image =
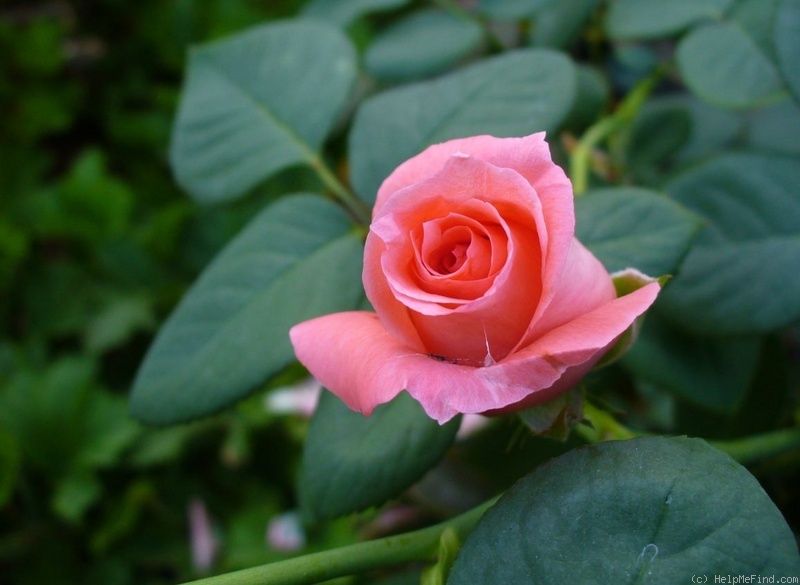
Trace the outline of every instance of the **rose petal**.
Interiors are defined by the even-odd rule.
[[[517,347],[525,347],[544,333],[560,326],[583,314],[587,313],[617,297],[616,289],[610,276],[600,261],[576,239],[573,238],[565,266],[556,284],[552,289],[552,295],[546,307],[540,303],[527,334]]]
[[[327,315],[303,322],[291,328],[289,333],[297,358],[322,385],[340,398],[353,410],[369,415],[376,406],[389,401],[404,389],[404,380],[387,378],[386,373],[392,371],[392,362],[410,355],[417,355],[414,349],[400,343],[385,330],[375,313],[360,311],[353,311]]]
[[[441,361],[439,357],[419,353],[399,342],[387,332],[374,313],[364,312],[337,313],[302,323],[292,328],[290,334],[298,358],[323,385],[337,395],[351,408],[368,415],[378,405],[389,401],[404,389],[419,401],[429,416],[443,423],[459,413],[495,412],[526,407],[543,402],[573,385],[596,362],[619,335],[654,302],[660,288],[659,283],[652,283],[636,291],[612,301],[546,334],[529,346],[491,367],[472,367]]]

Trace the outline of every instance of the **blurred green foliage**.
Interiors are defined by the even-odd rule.
[[[81,2],[4,2],[0,7],[0,199],[0,316],[3,324],[0,363],[0,581],[17,584],[173,583],[196,575],[191,558],[188,511],[192,498],[204,502],[215,530],[237,545],[226,550],[218,564],[233,569],[280,557],[264,545],[266,520],[290,504],[299,429],[267,417],[258,400],[217,419],[172,429],[147,429],[128,414],[127,391],[151,336],[202,267],[247,219],[246,205],[204,210],[190,203],[173,182],[165,158],[188,45],[227,34],[261,20],[292,14],[299,2],[148,0],[134,4],[112,0]],[[347,530],[334,538],[350,538]]]
[[[574,140],[680,42],[667,36],[696,22],[694,3],[685,3],[679,22],[663,22],[637,13],[611,12],[612,26],[602,30],[608,4],[594,0],[485,0],[460,3],[478,9],[476,20],[452,20],[464,38],[433,37],[433,53],[397,41],[396,32],[434,7],[452,9],[454,2],[303,0],[140,0],[18,0],[0,4],[0,232],[0,538],[0,581],[18,585],[100,583],[113,585],[175,583],[203,572],[190,547],[190,507],[201,501],[211,518],[211,532],[223,546],[213,572],[224,572],[274,560],[285,555],[264,545],[269,518],[296,505],[295,480],[305,423],[268,414],[258,395],[217,417],[168,429],[146,428],[128,415],[130,385],[155,332],[208,262],[275,194],[319,187],[307,170],[288,169],[224,206],[200,207],[177,187],[168,168],[168,147],[190,45],[216,39],[259,23],[300,13],[344,26],[363,63],[358,98],[409,79],[425,78],[481,56],[524,45],[557,47],[579,61],[576,101],[554,147],[561,161]],[[590,376],[586,383],[597,399],[625,412],[630,426],[725,439],[786,425],[798,393],[797,326],[760,336],[721,341],[689,336],[656,311],[628,361]],[[718,152],[738,149],[797,156],[800,115],[797,104],[783,97],[758,108],[731,111],[677,91],[674,77],[647,103],[631,126],[609,140],[609,161],[598,155],[596,184],[631,182],[658,190],[676,174]],[[414,488],[422,501],[466,507],[505,487],[534,466],[575,446],[527,437],[520,424],[501,420],[476,440],[460,441],[433,480]],[[796,462],[787,458],[754,470],[797,531]],[[306,552],[350,541],[374,528],[360,526],[369,513],[313,530]],[[339,127],[327,146],[338,172],[347,175],[346,142]],[[724,80],[713,86],[702,68],[696,72],[700,92],[717,99]],[[750,22],[758,2],[737,0],[736,19]],[[675,356],[662,353],[667,346],[681,349],[689,371],[673,368]],[[715,370],[743,371],[731,384]],[[699,403],[693,385],[702,385],[708,401]],[[295,380],[299,373],[291,371],[271,384]],[[390,582],[416,582],[413,571]],[[629,41],[658,36],[656,44]],[[720,385],[711,389],[699,372]]]

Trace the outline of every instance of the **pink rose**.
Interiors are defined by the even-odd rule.
[[[297,325],[289,332],[299,361],[326,387],[353,409],[366,414],[406,389],[431,417],[443,423],[459,413],[509,412],[542,403],[569,389],[596,363],[622,333],[654,302],[660,287],[656,281],[618,299],[610,276],[600,262],[574,238],[574,213],[572,187],[561,168],[552,162],[543,132],[522,138],[471,137],[434,145],[399,166],[379,188],[365,248],[363,279],[365,291],[376,312],[354,311],[323,316]]]

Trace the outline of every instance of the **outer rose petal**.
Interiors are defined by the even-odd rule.
[[[566,266],[562,269],[559,279],[551,289],[549,303],[540,303],[527,333],[518,346],[523,348],[546,332],[558,327],[616,298],[617,294],[612,279],[600,261],[576,239],[573,238],[566,261]]]
[[[405,388],[421,404],[429,416],[443,423],[459,413],[479,413],[528,407],[551,398],[567,389],[592,367],[605,351],[654,301],[661,286],[655,282],[623,297],[614,300],[548,333],[527,347],[490,367],[472,367],[442,362],[402,345],[383,328],[375,314],[367,312],[347,312],[320,317],[293,327],[289,333],[298,358],[322,384],[337,395],[351,408],[368,415],[377,405],[389,401]]]
[[[369,416],[376,406],[389,401],[404,389],[403,380],[387,378],[386,371],[392,369],[393,361],[404,360],[406,356],[420,356],[422,360],[431,361],[429,358],[400,343],[384,329],[375,313],[363,311],[354,311],[327,315],[303,322],[291,328],[289,333],[297,358],[323,386],[334,393],[352,409]]]

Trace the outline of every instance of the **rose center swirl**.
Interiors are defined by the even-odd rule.
[[[412,230],[411,239],[414,251],[414,273],[417,286],[427,292],[464,300],[477,298],[489,288],[495,275],[505,262],[507,255],[507,235],[501,226],[493,222],[485,223],[459,213],[452,213],[444,217],[427,220]]]

